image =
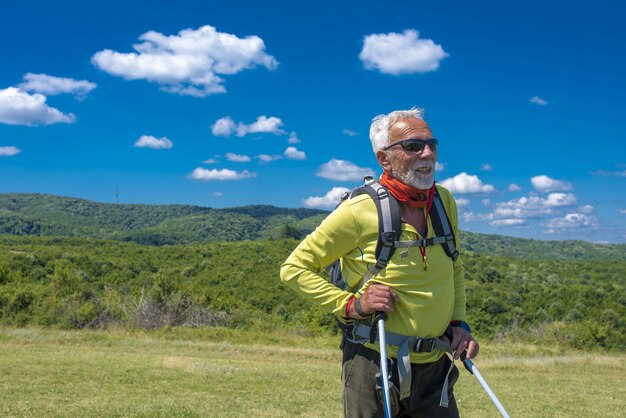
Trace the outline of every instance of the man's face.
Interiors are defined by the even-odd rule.
[[[419,189],[427,189],[431,187],[434,181],[435,167],[437,156],[437,151],[428,146],[419,152],[405,150],[401,145],[397,145],[390,148],[389,166],[390,164],[389,174],[406,184]],[[406,118],[398,121],[390,127],[389,136],[389,145],[408,139],[421,139],[425,140],[433,138],[432,132],[428,126],[424,121],[413,118]]]

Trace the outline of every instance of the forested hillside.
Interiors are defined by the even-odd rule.
[[[289,209],[260,205],[221,209],[181,205],[146,205],[97,203],[81,199],[39,194],[0,194],[0,233],[23,236],[48,236],[87,237],[128,241],[151,245],[170,245],[227,241],[292,238],[301,238],[313,230],[329,212],[310,209]],[[473,233],[461,231],[462,248],[468,251],[484,254],[547,260],[589,260],[608,261],[617,260],[626,261],[626,245],[601,245],[578,241],[542,241]]]
[[[147,328],[167,326],[277,327],[302,323],[303,332],[332,332],[335,326],[332,317],[306,304],[281,283],[278,276],[279,266],[299,241],[291,239],[227,242],[155,247],[124,242],[82,238],[19,237],[5,235],[0,238],[0,323],[17,326],[33,325],[72,328],[117,326]],[[469,319],[480,337],[518,337],[531,341],[564,343],[574,347],[625,350],[626,346],[626,261],[605,262],[581,260],[532,260],[479,254],[465,251]]]
[[[87,200],[40,194],[0,194],[0,234],[28,236],[57,236],[105,238],[154,245],[187,244],[197,242],[231,241],[276,238],[284,236],[300,236],[314,229],[328,212],[311,209],[283,209],[270,206],[250,206],[239,208],[220,209],[183,205],[152,205],[96,203]]]

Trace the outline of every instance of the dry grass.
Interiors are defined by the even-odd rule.
[[[323,341],[285,336],[285,344],[270,344],[231,341],[191,338],[163,338],[162,334],[117,332],[73,332],[5,329],[0,331],[0,415],[22,417],[116,416],[127,417],[341,417],[340,375],[340,352],[332,347],[336,341]],[[507,345],[483,343],[485,348],[475,364],[513,417],[621,417],[626,406],[626,354],[565,353],[554,347],[535,347],[521,344]],[[497,417],[498,413],[476,380],[463,370],[456,391],[462,417]],[[272,338],[282,341],[279,333]]]

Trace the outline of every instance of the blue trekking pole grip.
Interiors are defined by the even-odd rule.
[[[391,410],[390,395],[388,366],[387,362],[386,345],[385,322],[387,315],[383,312],[377,312],[375,319],[377,323],[379,343],[380,345],[380,366],[383,390],[383,405],[385,418],[392,418]]]

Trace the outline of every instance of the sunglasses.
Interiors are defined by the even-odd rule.
[[[437,149],[438,140],[436,138],[432,138],[424,140],[415,138],[399,141],[382,149],[385,151],[397,145],[401,145],[403,149],[408,151],[415,152],[422,152],[425,148],[427,144],[434,153]]]

